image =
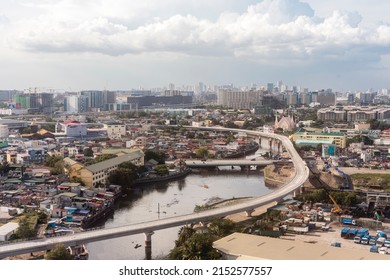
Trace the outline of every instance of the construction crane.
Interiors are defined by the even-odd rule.
[[[341,214],[344,212],[343,210],[336,201],[331,194],[328,189],[329,185],[324,182],[324,181],[320,179],[320,175],[318,172],[314,172],[309,166],[309,170],[310,170],[312,174],[309,178],[310,183],[317,188],[320,187],[324,190],[334,205],[334,207],[331,211],[332,213],[337,214]]]

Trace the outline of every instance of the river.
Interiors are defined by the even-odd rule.
[[[112,217],[105,222],[105,227],[110,228],[130,224],[170,217],[177,215],[188,214],[193,212],[195,205],[202,205],[209,201],[217,198],[228,199],[235,197],[257,197],[270,192],[271,190],[265,186],[263,178],[259,171],[240,171],[238,167],[233,170],[228,168],[219,172],[209,171],[203,171],[191,174],[181,180],[156,184],[135,190],[130,194],[119,202],[118,208]],[[99,260],[110,260],[133,259],[141,260],[145,258],[144,247],[144,234],[106,240],[87,244],[90,252],[90,259]],[[156,231],[152,238],[152,259],[161,258],[169,253],[174,246],[178,231],[180,227],[176,227],[168,229]]]

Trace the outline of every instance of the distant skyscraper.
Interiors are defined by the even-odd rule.
[[[106,108],[106,104],[111,104],[116,103],[116,93],[111,91],[100,91],[90,90],[88,91],[83,91],[82,90],[81,95],[87,97],[88,99],[88,106],[89,110],[95,111],[99,111],[107,109]]]
[[[15,94],[14,99],[16,105],[16,109],[26,109],[32,112],[50,113],[53,109],[53,94],[51,93],[24,93],[20,94]]]
[[[205,84],[204,86],[203,82],[199,82],[198,85],[198,93],[202,93],[205,92]]]
[[[256,90],[247,91],[243,91],[225,90],[222,89],[218,91],[218,105],[220,105],[235,109],[253,109],[257,105],[262,103],[262,98],[265,92]]]
[[[274,91],[274,84],[272,83],[267,83],[267,90],[270,94],[271,93]]]

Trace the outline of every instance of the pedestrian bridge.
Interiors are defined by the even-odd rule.
[[[264,138],[280,141],[289,154],[295,167],[293,177],[288,183],[272,192],[260,197],[239,204],[192,214],[184,215],[163,219],[117,227],[84,232],[71,235],[33,240],[31,241],[7,244],[0,246],[0,259],[10,256],[44,250],[50,250],[57,244],[62,243],[66,246],[71,246],[114,238],[143,233],[145,234],[145,245],[146,254],[151,253],[151,236],[154,231],[199,222],[204,222],[219,217],[224,217],[228,215],[240,212],[247,212],[248,216],[256,208],[272,202],[276,202],[299,189],[308,178],[309,172],[305,162],[301,159],[290,140],[286,137],[281,135],[237,129],[215,128],[216,127],[209,128],[199,127],[201,128],[187,127],[193,129],[218,130],[223,131],[244,132],[253,137]]]

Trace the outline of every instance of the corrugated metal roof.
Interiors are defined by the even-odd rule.
[[[296,144],[300,144],[304,143],[311,144],[331,144],[334,142],[331,140],[312,140],[306,139],[308,140],[304,139],[298,139],[294,142],[296,142]]]
[[[220,251],[230,255],[235,256],[239,259],[252,259],[283,260],[390,260],[390,255],[387,255],[369,252],[368,246],[366,250],[333,247],[329,245],[304,243],[306,242],[296,240],[294,241],[268,237],[239,233],[234,233],[230,235],[214,242],[213,247]]]
[[[0,236],[4,236],[15,230],[19,227],[19,224],[14,222],[10,222],[2,226],[0,226]]]
[[[122,163],[140,158],[144,156],[144,153],[141,151],[135,151],[135,152],[114,158],[95,164],[88,166],[84,167],[93,173],[96,173],[104,170],[111,167],[118,165]]]

